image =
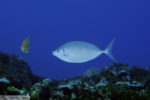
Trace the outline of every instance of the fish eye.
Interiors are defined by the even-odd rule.
[[[57,52],[59,52],[59,49],[57,49]]]

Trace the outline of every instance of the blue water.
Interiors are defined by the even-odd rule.
[[[73,76],[80,75],[89,68],[94,67],[101,68],[108,65],[112,63],[111,59],[109,59],[105,54],[93,60],[86,63],[78,64],[73,64],[64,62],[53,56],[52,56],[51,52],[57,48],[64,43],[70,41],[74,40],[78,40],[87,41],[100,46],[103,50],[113,38],[117,38],[113,48],[113,54],[118,61],[124,63],[131,65],[139,65],[145,67],[150,66],[150,5],[149,7],[150,1],[148,0],[122,0],[124,1],[118,0],[1,0],[0,3],[0,51],[11,53],[23,56],[25,60],[29,63],[33,72],[38,75],[56,79],[60,79]],[[28,35],[30,37],[31,45],[30,43],[31,49],[29,54],[23,54],[20,50],[20,46],[22,42]]]

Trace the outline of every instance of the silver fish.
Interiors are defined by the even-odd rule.
[[[100,49],[100,48],[93,44],[87,42],[81,41],[74,41],[68,42],[64,44],[54,51],[51,53],[55,56],[64,61],[71,63],[81,63],[89,61],[103,54],[105,54],[115,62],[116,62],[116,60],[113,56],[111,52],[113,44],[114,44],[115,40],[114,38],[110,43],[105,50]]]

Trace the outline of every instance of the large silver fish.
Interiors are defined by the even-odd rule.
[[[71,63],[81,63],[89,61],[101,55],[101,54],[105,54],[109,56],[115,63],[116,61],[111,52],[113,44],[114,44],[115,39],[113,39],[110,43],[105,50],[100,49],[100,48],[93,44],[87,42],[81,41],[72,41],[64,44],[54,51],[52,52],[54,56],[55,56],[64,61]]]

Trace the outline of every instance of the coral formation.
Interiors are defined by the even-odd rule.
[[[37,76],[33,74],[29,66],[23,58],[19,56],[11,54],[8,54],[0,52],[0,78],[6,78],[12,83],[10,84],[20,89],[23,88],[28,88],[29,90],[29,86],[30,87],[35,83],[42,80],[43,78]]]
[[[80,76],[71,78],[69,79],[61,80],[57,80],[45,78],[42,78],[35,75],[31,72],[30,68],[24,60],[20,57],[19,56],[2,53],[0,53],[0,94],[3,95],[26,95],[31,97],[31,100],[150,100],[150,69],[148,68],[143,68],[139,66],[133,66],[133,67],[126,64],[116,63],[113,64],[102,69],[92,68],[87,71]]]

